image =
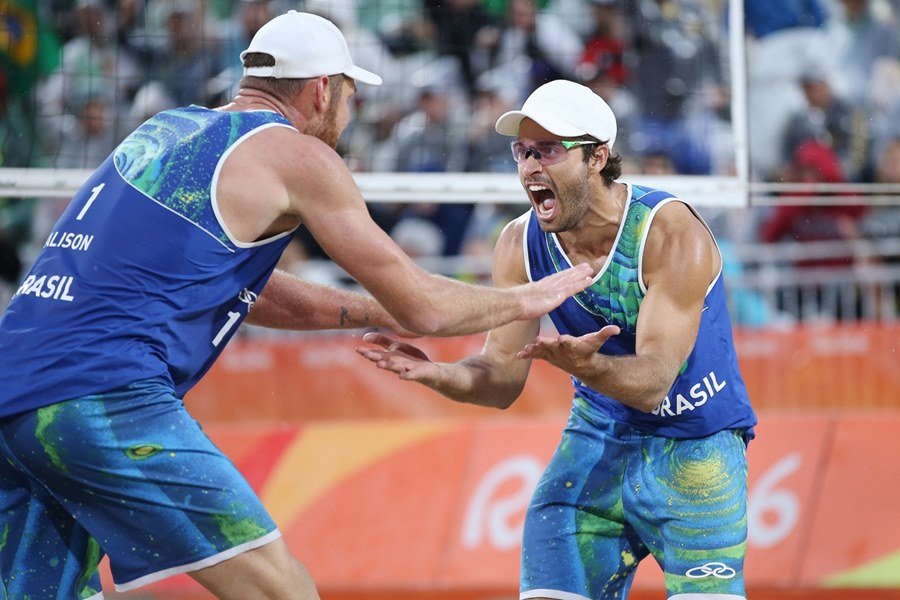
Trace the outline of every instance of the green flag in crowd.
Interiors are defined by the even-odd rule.
[[[39,77],[50,73],[58,66],[60,58],[60,42],[54,30],[38,13],[37,0],[0,0],[0,63],[6,83],[7,93],[11,96],[28,93],[34,86]]]

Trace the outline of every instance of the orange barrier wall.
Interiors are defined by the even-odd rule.
[[[211,426],[206,429],[257,489],[296,555],[310,568],[325,598],[377,597],[409,598],[425,592],[454,592],[453,598],[477,598],[475,590],[515,597],[522,522],[529,496],[557,442],[564,423],[562,418],[522,418],[501,420],[335,421],[299,426]],[[883,413],[876,416],[804,416],[764,414],[750,448],[749,539],[745,576],[750,589],[900,588],[900,460],[900,414]],[[662,589],[660,570],[652,561],[643,561],[635,582],[636,595]],[[172,598],[197,587],[184,575],[152,586],[159,598]]]
[[[489,418],[498,413],[482,408],[456,404],[423,387],[403,381],[377,369],[353,351],[362,341],[347,334],[232,342],[216,365],[187,397],[188,407],[201,422],[228,420],[302,420],[371,417],[456,417]],[[743,373],[756,409],[900,408],[900,324],[853,324],[836,326],[808,326],[787,330],[743,330],[736,333],[736,343]],[[524,393],[509,412],[514,415],[558,415],[567,411],[571,401],[571,385],[566,375],[543,361],[535,361]],[[470,336],[465,338],[416,340],[434,360],[454,360],[480,351],[484,336]]]

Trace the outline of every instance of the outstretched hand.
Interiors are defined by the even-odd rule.
[[[517,354],[517,358],[528,359],[542,359],[571,374],[583,373],[590,365],[600,347],[610,338],[620,333],[620,327],[613,325],[607,325],[598,331],[578,337],[567,335],[537,337],[533,343],[528,344]]]
[[[544,278],[538,281],[513,288],[519,295],[522,308],[521,320],[531,320],[542,316],[560,305],[569,297],[584,290],[591,284],[593,273],[592,267],[586,263],[582,263]]]
[[[396,373],[401,379],[416,381],[427,384],[437,380],[440,374],[439,366],[430,360],[422,350],[410,344],[396,340],[379,333],[366,333],[363,338],[364,342],[378,346],[379,348],[361,346],[356,348],[356,352],[374,363],[378,368]]]

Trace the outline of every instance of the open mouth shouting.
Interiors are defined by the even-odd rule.
[[[543,222],[551,222],[559,211],[555,190],[547,184],[541,182],[534,181],[524,184],[530,198],[538,219]]]

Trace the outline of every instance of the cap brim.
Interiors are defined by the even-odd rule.
[[[356,81],[372,85],[380,85],[384,82],[381,77],[371,72],[354,65],[345,71],[344,74]]]
[[[585,132],[557,118],[550,115],[544,115],[538,116],[522,111],[509,111],[500,116],[495,125],[495,130],[499,133],[503,135],[515,137],[519,136],[519,129],[521,121],[525,118],[530,118],[547,131],[558,136],[571,137],[585,136]]]

